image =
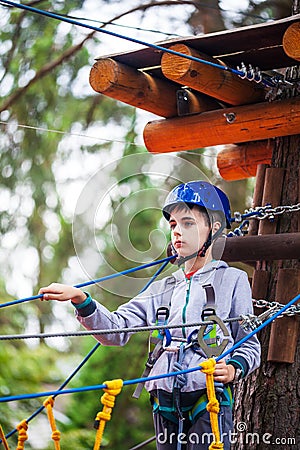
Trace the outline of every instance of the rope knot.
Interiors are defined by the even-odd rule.
[[[46,409],[48,405],[49,406],[52,408],[53,408],[54,404],[54,400],[53,396],[49,396],[43,403],[43,405]]]
[[[27,431],[28,429],[28,425],[26,421],[27,420],[24,420],[20,422],[16,427],[18,431],[22,431],[23,430]]]
[[[209,450],[223,450],[224,448],[224,444],[221,442],[213,442],[211,445],[210,443]]]
[[[20,431],[19,429],[19,433],[18,440],[21,442],[25,442],[28,438],[27,432],[23,429],[21,429]]]
[[[105,422],[110,421],[111,417],[111,413],[110,412],[106,412],[102,411],[97,414],[97,419],[100,420],[104,420]]]
[[[213,376],[215,369],[216,361],[214,358],[210,358],[200,364],[201,371],[206,374],[206,382],[208,401],[206,408],[209,413],[210,417],[211,426],[214,437],[214,442],[209,446],[209,450],[217,450],[225,448],[223,444],[220,440],[220,433],[218,419],[218,414],[220,410],[219,403],[216,397],[214,382],[214,376]]]
[[[120,393],[123,386],[123,379],[116,379],[114,380],[106,381],[104,384],[107,386],[103,389],[105,393],[101,396],[101,402],[103,405],[103,410],[97,413],[95,421],[95,427],[97,430],[95,442],[94,446],[94,450],[99,450],[100,448],[104,430],[107,421],[111,419],[112,410],[115,404],[115,397]]]
[[[120,393],[123,386],[123,380],[121,379],[115,379],[113,380],[112,380],[104,382],[104,383],[107,387],[103,389],[104,391],[114,396],[118,395]]]
[[[52,432],[52,436],[51,436],[53,441],[59,441],[61,436],[61,434],[59,430],[56,430]]]
[[[24,444],[25,442],[28,438],[27,432],[28,428],[28,424],[27,424],[26,420],[24,420],[18,424],[16,428],[17,428],[18,432],[18,440],[17,449],[15,450],[24,450]]]
[[[209,401],[206,407],[206,408],[208,412],[218,414],[220,410],[219,403],[217,399],[213,399]]]
[[[101,403],[106,406],[110,408],[113,408],[115,404],[115,396],[110,394],[107,392],[106,392],[102,395],[101,399]]]
[[[206,374],[209,375],[213,374],[215,369],[216,361],[214,358],[209,358],[209,359],[202,362],[201,361],[200,367],[201,365],[201,371]]]

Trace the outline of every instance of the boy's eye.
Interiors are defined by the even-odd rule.
[[[185,221],[185,226],[188,227],[192,226],[194,223],[195,222],[188,221],[186,223]]]

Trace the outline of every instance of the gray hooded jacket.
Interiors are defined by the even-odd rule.
[[[216,303],[216,313],[222,320],[232,317],[237,317],[243,314],[253,313],[251,291],[246,272],[230,267],[224,261],[215,261],[206,265],[195,273],[190,280],[186,279],[184,272],[180,269],[173,273],[171,277],[175,277],[175,284],[170,288],[170,277],[152,283],[146,291],[119,307],[116,311],[112,312],[98,302],[93,302],[92,314],[85,316],[84,311],[76,311],[77,319],[87,330],[104,329],[116,329],[128,327],[137,327],[155,325],[157,307],[165,306],[164,297],[167,289],[172,289],[172,293],[168,323],[170,325],[201,322],[201,315],[203,307],[206,302],[206,295],[202,285],[210,284],[214,287]],[[241,367],[244,377],[258,367],[260,363],[260,345],[255,335],[234,351],[227,359],[236,367]],[[173,351],[164,351],[155,364],[150,374],[152,376],[172,372],[174,364],[177,360],[177,353]],[[200,370],[187,374],[187,381],[182,389],[183,393],[205,388],[205,376]],[[182,365],[184,369],[195,367],[201,363],[207,357],[189,347],[185,352]],[[123,346],[130,339],[130,333],[96,336],[103,345]],[[161,389],[171,393],[174,385],[174,377],[169,377],[147,382],[145,386],[148,391]],[[229,332],[229,341],[226,349],[230,348],[248,333],[239,326],[238,321],[226,325]],[[172,337],[185,339],[194,329],[184,327],[170,330]],[[223,273],[218,283],[215,279],[216,270],[221,269]],[[217,332],[222,340],[222,333],[217,328]]]

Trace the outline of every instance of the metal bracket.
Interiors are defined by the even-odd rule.
[[[224,337],[225,337],[219,345],[213,347],[206,344],[204,337],[205,330],[208,325],[205,324],[200,326],[198,334],[198,343],[200,347],[204,352],[208,358],[218,356],[222,354],[226,347],[229,341],[228,336],[229,338],[229,333],[227,328],[223,321],[222,321],[217,315],[213,314],[205,317],[205,321],[213,322],[213,323],[218,325],[223,333]]]

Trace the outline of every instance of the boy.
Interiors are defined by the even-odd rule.
[[[252,313],[251,292],[246,273],[238,269],[228,267],[225,262],[212,260],[210,247],[213,240],[220,235],[225,227],[230,228],[230,208],[228,199],[224,192],[209,183],[201,181],[193,181],[175,187],[167,197],[163,210],[164,217],[168,220],[171,231],[171,246],[178,265],[185,268],[180,268],[171,276],[155,282],[145,291],[111,313],[102,305],[96,302],[87,294],[76,288],[55,283],[40,290],[44,300],[72,301],[76,309],[77,318],[86,329],[112,329],[153,325],[159,314],[167,310],[168,325],[183,324],[183,328],[175,328],[165,334],[164,343],[150,373],[151,376],[194,367],[200,364],[207,356],[204,349],[213,349],[224,340],[224,333],[228,340],[227,349],[246,334],[236,321],[226,325],[227,330],[219,326],[208,326],[208,331],[204,333],[205,347],[196,339],[198,331],[184,326],[184,324],[201,321],[201,313],[216,309],[217,316],[222,320],[244,314]],[[207,399],[205,385],[205,376],[200,370],[181,376],[164,378],[146,382],[145,387],[149,391],[153,407],[157,446],[159,450],[207,449],[212,438],[209,415],[206,409]],[[219,417],[221,435],[226,450],[230,448],[230,431],[232,427],[232,414],[230,402],[230,386],[233,381],[246,376],[260,365],[260,345],[255,335],[233,352],[228,360],[221,360],[216,364],[214,378],[219,394],[221,409]],[[96,337],[104,345],[125,345],[131,334],[122,333]]]

